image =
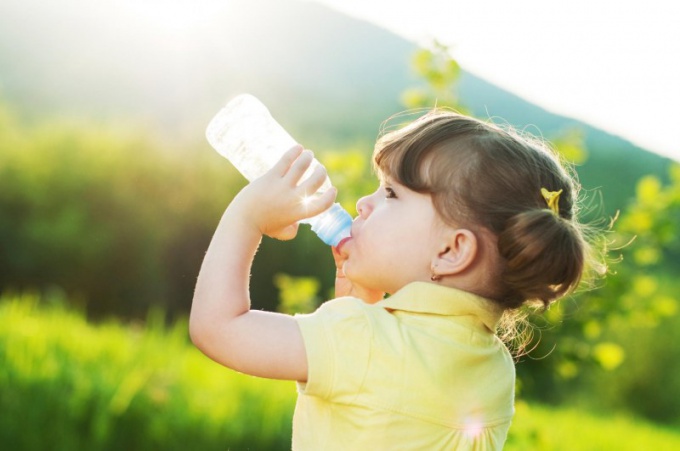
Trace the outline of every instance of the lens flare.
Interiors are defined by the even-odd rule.
[[[478,437],[481,433],[483,429],[483,423],[477,420],[473,419],[468,419],[465,423],[464,432],[469,438],[473,438]]]

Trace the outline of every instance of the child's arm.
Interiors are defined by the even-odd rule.
[[[297,220],[312,217],[330,207],[336,196],[334,189],[303,204],[305,193],[313,194],[320,187],[326,176],[325,171],[319,169],[297,187],[300,178],[312,161],[312,154],[298,146],[288,151],[268,173],[246,186],[234,199],[225,212],[207,251],[198,278],[190,318],[190,333],[192,340],[198,348],[215,361],[238,371],[261,377],[307,381],[307,364],[304,344],[297,324],[291,316],[281,314],[250,310],[249,277],[253,259],[263,234],[281,239],[291,239],[297,234]]]

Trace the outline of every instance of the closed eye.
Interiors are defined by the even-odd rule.
[[[386,196],[385,197],[389,199],[392,198],[397,198],[397,196],[394,190],[390,187],[385,187]]]

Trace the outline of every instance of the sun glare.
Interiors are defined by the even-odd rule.
[[[306,195],[301,198],[301,202],[303,206],[304,206],[306,210],[310,205],[314,198],[314,196],[310,196]]]
[[[483,424],[479,421],[471,419],[466,422],[464,429],[465,434],[470,438],[474,438],[480,435],[483,429]]]

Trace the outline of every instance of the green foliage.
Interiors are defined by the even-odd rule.
[[[129,127],[102,126],[98,124],[58,121],[46,122],[30,127],[20,124],[5,110],[0,119],[0,206],[3,213],[0,217],[0,289],[48,288],[54,286],[62,288],[81,303],[88,303],[88,312],[94,314],[143,315],[150,305],[160,304],[174,310],[188,305],[200,261],[221,211],[227,202],[224,196],[241,182],[234,176],[229,179],[226,164],[219,166],[220,160],[171,149],[162,149],[146,135]]]
[[[317,295],[320,287],[320,283],[316,278],[310,277],[295,277],[282,273],[278,273],[274,278],[274,282],[280,293],[279,311],[285,313],[291,314],[302,313],[308,313],[314,310],[319,304],[321,300]]]
[[[412,68],[419,78],[425,82],[424,86],[409,88],[402,93],[402,103],[409,109],[421,108],[446,107],[452,108],[462,113],[466,113],[466,109],[460,102],[456,87],[462,70],[455,59],[451,57],[451,51],[449,47],[435,40],[431,48],[421,48],[414,53],[411,63]]]
[[[82,315],[65,309],[59,302],[42,302],[34,295],[7,296],[0,300],[0,411],[4,412],[0,426],[0,441],[5,449],[38,450],[175,450],[198,449],[211,450],[240,449],[289,450],[295,388],[292,383],[252,378],[230,371],[211,362],[187,342],[187,325],[185,319],[165,328],[162,312],[156,310],[148,316],[146,326],[136,323],[126,326],[111,321],[97,326],[89,325]]]
[[[359,198],[371,193],[377,188],[379,183],[375,175],[372,170],[372,160],[365,150],[357,148],[349,148],[344,150],[326,151],[320,155],[320,160],[327,169],[332,178],[334,184],[338,189],[338,200],[345,209],[352,214],[356,212],[356,203]]]
[[[0,441],[5,449],[71,451],[126,450],[130,451],[156,449],[169,450],[281,450],[290,449],[291,423],[296,393],[293,383],[260,379],[238,374],[214,364],[187,342],[187,325],[184,319],[165,327],[162,311],[156,310],[149,315],[145,324],[108,322],[95,326],[86,322],[82,314],[63,307],[67,300],[56,298],[40,299],[34,295],[26,294],[0,298],[0,411],[4,413],[0,426]],[[507,444],[506,450],[526,450],[675,449],[680,447],[680,434],[633,418],[619,415],[602,417],[583,410],[550,408],[519,402]]]
[[[678,268],[680,244],[680,167],[671,167],[671,182],[664,187],[656,177],[645,177],[637,184],[637,196],[617,223],[613,239],[619,243],[630,243],[621,249],[623,261],[613,266],[614,273],[607,285],[593,294],[599,306],[595,312],[596,318],[607,323],[626,323],[633,327],[655,327],[662,318],[675,315],[678,309],[677,292],[670,286],[664,283],[664,276],[670,268]]]
[[[636,188],[636,200],[629,209],[626,216],[621,219],[620,232],[625,234],[634,235],[636,239],[635,251],[632,256],[636,265],[645,268],[655,268],[663,259],[676,264],[680,262],[680,240],[678,236],[678,227],[680,223],[680,165],[675,165],[670,168],[669,184],[665,187],[658,178],[650,175],[639,181]]]
[[[64,290],[72,303],[85,306],[88,315],[101,317],[113,314],[125,317],[143,317],[150,306],[161,305],[174,315],[187,313],[202,258],[220,217],[232,197],[247,181],[205,143],[195,149],[180,148],[133,126],[57,120],[43,120],[30,127],[18,121],[7,107],[0,110],[0,224],[0,291],[11,289]],[[329,250],[304,225],[295,244],[265,239],[256,258],[251,287],[255,308],[276,309],[277,291],[272,278],[284,268],[292,274],[311,274],[318,278],[325,290],[332,284],[333,264]]]
[[[612,407],[627,407],[656,420],[671,422],[680,419],[680,383],[674,383],[672,364],[662,363],[678,353],[668,335],[657,329],[660,324],[678,324],[678,285],[671,268],[677,268],[680,225],[680,182],[678,167],[671,169],[671,182],[665,186],[655,177],[646,177],[637,184],[637,196],[615,225],[613,233],[607,238],[624,246],[614,252],[621,253],[621,261],[612,263],[610,274],[599,289],[581,292],[576,298],[562,301],[541,318],[533,318],[541,325],[538,331],[534,355],[537,360],[528,359],[518,367],[527,395],[545,400],[559,401],[578,392],[584,395],[599,386],[598,404],[606,401]],[[669,382],[662,386],[648,383],[652,374]],[[640,349],[642,337],[647,337],[645,350]],[[609,381],[606,391],[600,380]],[[652,399],[659,401],[654,403],[639,401]]]
[[[676,275],[680,265],[680,166],[673,166],[670,170],[669,183],[664,184],[655,177],[645,177],[637,184],[635,200],[621,217],[616,229],[619,242],[634,239],[623,251],[624,260],[616,268],[617,273],[603,289],[595,292],[591,302],[597,303],[592,316],[612,338],[625,346],[629,364],[623,366],[619,372],[593,384],[599,388],[612,406],[620,406],[623,398],[631,409],[657,421],[680,423],[680,383],[677,377],[680,371],[680,351],[676,345],[680,338],[679,293],[680,285]]]
[[[588,157],[588,152],[586,148],[584,132],[578,128],[569,128],[551,139],[551,143],[563,158],[571,164],[576,165],[584,164]]]
[[[619,321],[611,325],[605,333],[607,338],[620,344],[626,351],[626,360],[617,370],[598,375],[584,374],[590,393],[583,391],[578,395],[584,398],[593,397],[593,393],[597,394],[597,402],[612,409],[627,409],[652,420],[677,426],[680,425],[680,407],[677,402],[680,397],[680,348],[677,344],[680,340],[680,315],[658,318],[655,327],[639,326],[630,326],[627,322]],[[680,288],[680,283],[667,277],[661,280],[661,291],[677,293]],[[645,303],[646,299],[640,299],[639,303]]]

